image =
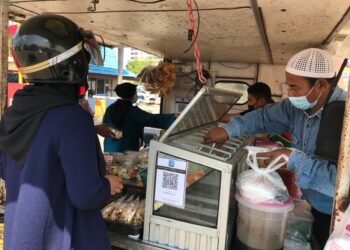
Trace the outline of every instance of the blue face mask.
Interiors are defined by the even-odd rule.
[[[317,104],[319,97],[313,102],[311,104],[307,99],[307,97],[312,91],[316,85],[316,83],[306,96],[294,97],[288,97],[289,100],[293,106],[299,109],[303,110],[307,110],[312,108]]]

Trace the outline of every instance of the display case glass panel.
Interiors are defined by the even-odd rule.
[[[212,168],[190,161],[185,160],[174,156],[158,152],[157,159],[155,181],[155,192],[153,204],[153,215],[159,216],[180,221],[212,228],[216,228],[218,218],[221,176],[221,172]]]
[[[184,111],[184,114],[181,119],[175,122],[173,126],[169,130],[168,136],[172,136],[188,130],[200,127],[220,120],[232,107],[240,98],[241,94],[229,91],[222,90],[213,88],[202,88],[201,90],[191,102]]]

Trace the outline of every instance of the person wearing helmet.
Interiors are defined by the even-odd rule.
[[[335,186],[336,166],[327,160],[322,159],[314,154],[316,145],[316,140],[323,108],[330,94],[329,102],[346,99],[346,92],[334,86],[335,72],[331,57],[325,50],[311,48],[299,52],[290,59],[286,67],[286,83],[289,87],[288,92],[289,98],[277,103],[251,112],[241,117],[235,117],[226,125],[220,128],[213,128],[204,138],[204,143],[223,143],[229,138],[242,135],[251,135],[259,133],[278,133],[291,132],[293,149],[282,148],[268,153],[261,154],[261,156],[268,157],[272,160],[282,154],[289,156],[287,168],[295,173],[298,185],[301,189],[303,195],[312,207],[312,212],[315,218],[314,227],[314,240],[323,248],[329,235],[331,216]]]
[[[105,225],[100,212],[101,207],[109,200],[111,195],[121,192],[122,188],[121,180],[117,177],[103,174],[105,169],[91,115],[78,105],[78,100],[84,93],[90,57],[97,62],[101,61],[92,33],[82,30],[73,22],[65,17],[51,14],[34,16],[23,23],[13,38],[13,55],[20,71],[30,84],[15,93],[12,106],[5,111],[0,123],[0,175],[5,181],[7,193],[6,202],[4,249],[110,249]]]
[[[134,151],[138,151],[142,145],[144,127],[168,128],[177,117],[173,114],[152,114],[144,111],[132,104],[137,102],[137,85],[127,82],[116,86],[115,91],[119,99],[108,107],[103,118],[103,123],[116,130],[121,132],[121,136],[105,137],[104,144],[104,152],[124,152],[129,150]]]

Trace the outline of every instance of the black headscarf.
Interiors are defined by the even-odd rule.
[[[128,83],[125,83],[118,85],[115,87],[115,91],[118,96],[123,99],[119,99],[109,107],[110,116],[111,120],[113,123],[117,128],[122,129],[122,127],[130,110],[133,106],[132,103],[132,99],[136,94],[136,87],[138,87],[134,84]]]
[[[13,102],[11,107],[5,111],[0,123],[0,149],[7,154],[14,160],[15,160],[19,167],[22,168],[26,159],[28,151],[36,134],[42,120],[46,113],[52,108],[65,105],[72,105],[78,103],[78,85],[57,85],[51,84],[49,85],[32,85],[26,86],[21,90],[17,91],[14,96]]]

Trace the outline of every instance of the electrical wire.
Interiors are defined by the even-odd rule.
[[[195,82],[196,81],[195,78],[191,77],[190,74],[195,73],[198,71],[194,71],[192,72],[187,74],[185,73],[178,73],[179,76],[183,76],[188,78]]]
[[[185,54],[192,48],[194,44],[197,40],[199,32],[200,26],[200,17],[199,8],[197,2],[194,0],[195,6],[196,6],[197,16],[197,29],[195,37],[190,45],[184,52],[184,54]]]
[[[248,68],[253,64],[249,64],[245,67],[236,67],[224,64],[225,63],[219,62],[219,64],[228,68],[239,69],[246,69]]]
[[[195,82],[195,84],[188,92],[186,96],[187,101],[190,102],[191,100],[189,97],[189,96],[192,92],[193,91],[195,90],[197,84]]]
[[[146,1],[133,0],[129,0],[127,1],[143,4],[155,4],[160,2],[164,2],[167,0],[158,0],[150,2]]]

